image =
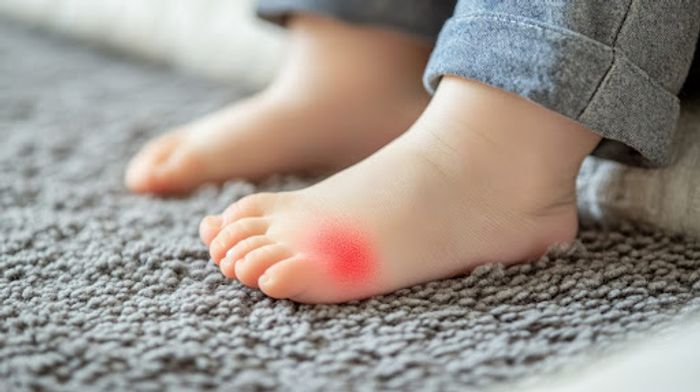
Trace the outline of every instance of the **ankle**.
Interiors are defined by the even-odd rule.
[[[494,183],[501,179],[507,180],[501,186],[503,192],[515,192],[536,203],[542,200],[541,194],[549,193],[560,204],[575,204],[575,180],[582,161],[595,148],[601,137],[574,121],[513,94],[473,81],[452,77],[445,77],[433,99],[415,127],[415,131],[424,130],[428,132],[414,132],[416,137],[428,137],[431,141],[422,140],[424,144],[433,145],[432,149],[439,149],[434,156],[443,162],[443,167],[452,167],[456,175],[480,175],[487,181]]]
[[[577,170],[583,160],[595,147],[602,138],[575,121],[516,95],[475,81],[453,77],[445,77],[442,82],[428,110],[434,109],[437,115],[446,119],[464,131],[455,141],[469,152],[471,146],[476,145],[480,148],[490,149],[490,152],[520,160],[519,164],[540,165],[529,168],[545,170],[553,168],[560,170],[562,166],[568,170]]]
[[[516,95],[478,82],[454,77],[445,77],[425,113],[431,122],[436,121],[443,127],[435,130],[463,154],[492,154],[525,169],[540,172],[577,172],[583,160],[595,147],[602,138],[577,122]],[[461,130],[455,133],[452,129]]]

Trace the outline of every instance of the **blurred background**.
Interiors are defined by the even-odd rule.
[[[239,83],[256,89],[270,79],[281,56],[284,39],[281,29],[254,18],[254,0],[80,0],[0,0],[0,15],[71,36],[83,40],[175,66],[206,77]]]

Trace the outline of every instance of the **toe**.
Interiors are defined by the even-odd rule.
[[[210,242],[210,254],[214,262],[218,264],[228,251],[230,249],[236,245],[241,241],[253,236],[264,234],[268,227],[268,221],[264,218],[244,218],[224,226],[214,239]]]
[[[235,265],[237,260],[230,258],[224,258],[219,265],[220,270],[223,275],[227,278],[232,279],[237,279],[235,269]]]
[[[157,187],[155,174],[158,168],[172,153],[180,143],[182,135],[178,132],[171,132],[155,139],[144,146],[144,148],[131,160],[126,171],[125,180],[127,186],[130,190],[141,193],[154,191]]]
[[[293,254],[287,247],[280,244],[272,244],[257,249],[249,253],[243,258],[239,260],[235,263],[235,276],[244,284],[251,287],[257,287],[258,280],[263,273],[270,267],[276,263],[289,257]]]
[[[236,279],[237,277],[235,270],[235,266],[236,262],[245,257],[249,253],[261,247],[272,244],[272,242],[266,235],[257,235],[241,241],[229,250],[219,264],[222,274],[231,279]]]
[[[208,216],[202,219],[199,228],[199,232],[200,238],[205,245],[209,246],[212,240],[214,239],[221,229],[223,221],[221,216],[216,215],[214,216]]]
[[[307,258],[300,256],[295,256],[271,265],[258,280],[258,287],[268,296],[279,299],[297,299],[301,297],[314,280],[314,267]]]
[[[235,261],[243,258],[249,253],[259,248],[273,243],[271,239],[264,235],[254,235],[256,236],[249,237],[239,242],[234,246],[228,250],[226,254],[224,259],[231,259]]]
[[[152,176],[153,184],[153,192],[158,193],[176,193],[189,191],[209,180],[207,173],[205,162],[202,158],[202,152],[187,146],[181,146],[183,147],[175,150],[153,170]]]
[[[182,131],[175,131],[162,136],[147,144],[130,162],[126,172],[125,181],[128,188],[135,192],[164,194],[189,191],[208,180],[207,170],[207,162],[201,151],[195,148],[189,143],[184,142],[186,134]]]

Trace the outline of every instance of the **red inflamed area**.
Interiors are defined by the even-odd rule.
[[[323,225],[319,228],[313,246],[319,254],[323,256],[330,273],[338,280],[356,283],[369,281],[372,277],[376,268],[375,253],[365,235],[359,231],[341,222],[331,222]]]

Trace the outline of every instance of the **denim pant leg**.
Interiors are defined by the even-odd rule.
[[[605,138],[593,154],[627,163],[643,166],[660,166],[668,163],[679,107],[677,95],[685,80],[694,52],[700,26],[700,0],[668,0],[658,1],[636,0],[459,0],[453,15],[446,23],[440,35],[425,74],[424,82],[430,91],[435,91],[442,75],[454,75],[477,80],[517,94],[578,121]]]
[[[297,12],[306,12],[330,16],[353,23],[377,25],[397,29],[403,32],[434,41],[443,25],[453,12],[457,0],[257,0],[257,14],[264,19],[283,25],[288,15]]]

